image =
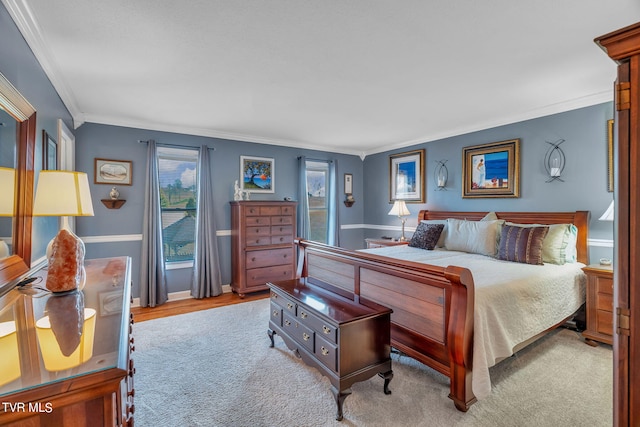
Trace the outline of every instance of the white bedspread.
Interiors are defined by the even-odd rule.
[[[460,252],[441,250],[430,251],[402,245],[364,250],[371,253],[444,267],[451,265],[466,267],[472,272],[475,286],[475,294],[472,389],[478,400],[487,397],[491,390],[489,368],[504,358],[511,356],[516,346],[558,323],[575,312],[585,301],[586,277],[581,269],[585,264],[575,263],[562,265],[546,264],[540,266],[498,260],[487,256]]]

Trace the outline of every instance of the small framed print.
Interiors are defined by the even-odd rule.
[[[245,156],[241,156],[240,159],[241,190],[253,193],[275,193],[275,187],[274,176],[275,172],[275,160],[272,158],[268,158]]]
[[[44,129],[42,133],[43,133],[42,145],[43,145],[42,156],[43,161],[42,168],[44,170],[57,170],[57,144],[55,140]]]
[[[116,184],[121,185],[132,185],[132,162],[123,160],[113,160],[96,158],[94,168],[94,184],[107,184],[112,185]]]
[[[352,181],[353,179],[353,175],[351,174],[344,174],[344,193],[347,195],[353,194],[353,185]]]
[[[397,200],[404,200],[408,203],[425,203],[425,183],[424,164],[425,150],[422,149],[403,153],[395,154],[389,156],[389,196],[390,202]]]
[[[498,198],[519,197],[519,139],[498,142],[468,147],[463,148],[463,198]]]

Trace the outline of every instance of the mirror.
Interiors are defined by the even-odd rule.
[[[11,255],[0,260],[0,295],[7,283],[28,272],[31,262],[31,231],[32,219],[34,158],[36,135],[36,111],[31,105],[8,80],[4,75],[0,72],[0,106],[5,114],[0,121],[12,119],[14,128],[15,142],[14,165],[16,169],[15,199],[14,216],[10,219],[12,228],[11,241]],[[0,228],[1,235],[5,238],[5,228]]]

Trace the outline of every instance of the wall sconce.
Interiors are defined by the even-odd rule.
[[[19,378],[21,375],[16,328],[15,322],[12,321],[0,323],[0,360],[3,360],[0,364],[0,386],[7,384]]]
[[[405,216],[409,216],[411,214],[406,205],[405,200],[396,200],[390,211],[389,210],[388,215],[395,215],[399,217],[402,223],[402,233],[399,241],[406,241],[405,232],[405,224],[406,220]]]
[[[39,175],[33,210],[33,216],[63,216],[63,224],[57,235],[49,244],[47,249],[48,267],[46,286],[51,292],[63,292],[76,289],[83,285],[84,273],[84,258],[85,250],[84,243],[69,228],[67,216],[93,216],[94,214],[87,175],[80,172],[52,170],[42,170]]]
[[[446,164],[447,160],[440,160],[436,162],[437,166],[434,172],[434,179],[437,184],[437,190],[441,191],[444,190],[446,191],[446,185],[448,178],[448,170],[445,164]]]
[[[555,180],[564,181],[560,178],[565,166],[565,155],[560,146],[565,140],[561,139],[555,142],[544,141],[550,145],[545,155],[544,162],[545,168],[550,178],[546,182],[551,182]]]
[[[94,340],[96,317],[96,309],[84,308],[84,296],[79,290],[65,295],[53,295],[47,300],[46,307],[48,315],[36,321],[36,334],[40,347],[45,368],[51,372],[55,372],[73,368],[85,363],[92,357]]]
[[[352,174],[344,174],[344,192],[346,196],[346,198],[344,202],[345,206],[350,207],[355,203],[355,201],[353,197],[353,181],[352,183],[353,178]]]

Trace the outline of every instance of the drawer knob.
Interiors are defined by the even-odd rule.
[[[280,316],[279,315],[279,312],[276,310],[273,311],[273,316],[276,317]]]
[[[287,307],[288,309],[292,309],[293,308],[293,304],[291,303],[287,303]]]
[[[291,324],[291,323],[287,318],[284,322],[286,326],[290,326]]]
[[[251,261],[254,262],[255,262],[256,258],[254,257],[252,257]]]
[[[307,318],[307,314],[305,312],[301,312],[300,316],[301,316],[302,319],[306,319]]]
[[[321,350],[322,355],[327,356],[329,354],[329,350],[327,349],[323,346],[322,345]]]
[[[271,295],[273,299],[277,299],[278,297],[278,295],[274,293],[271,294],[273,295]]]
[[[329,334],[331,333],[331,329],[325,326],[323,326],[323,330],[324,334]]]
[[[261,241],[259,239],[256,239],[255,243],[257,244]]]
[[[308,341],[310,339],[310,335],[306,333],[303,333],[303,339],[304,341]]]

